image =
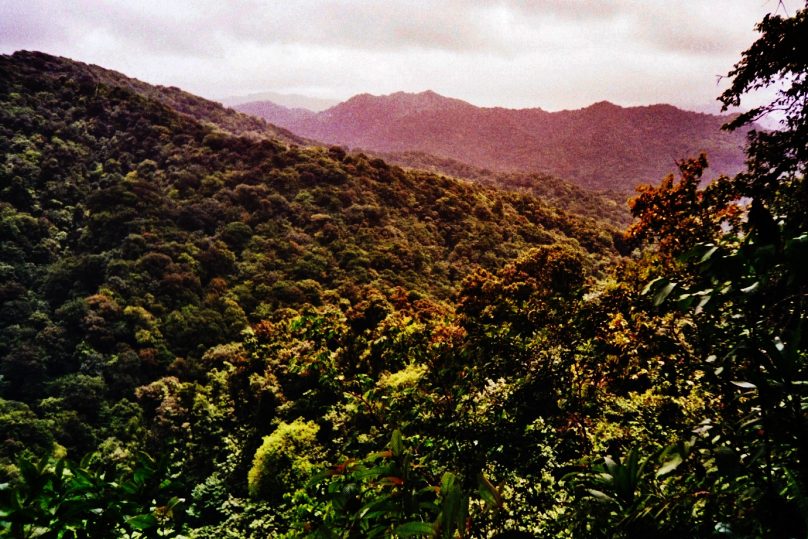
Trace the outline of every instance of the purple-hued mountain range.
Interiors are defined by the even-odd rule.
[[[639,183],[656,183],[667,174],[675,170],[677,161],[706,151],[713,173],[733,174],[742,169],[745,132],[729,132],[720,130],[729,117],[687,111],[665,104],[635,107],[623,107],[604,101],[581,109],[550,112],[537,108],[525,109],[485,108],[429,91],[415,94],[400,92],[384,96],[361,94],[321,112],[287,108],[268,101],[251,102],[235,106],[237,110],[263,118],[298,135],[326,143],[377,152],[421,152],[495,171],[541,172],[568,179],[588,188],[630,191]]]

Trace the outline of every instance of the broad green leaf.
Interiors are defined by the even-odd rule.
[[[486,503],[490,507],[497,508],[502,505],[502,498],[498,490],[485,476],[482,472],[479,477],[479,488],[478,488],[480,496]]]
[[[604,457],[604,462],[605,466],[608,471],[612,476],[616,474],[617,470],[620,465],[610,456]]]
[[[131,527],[137,530],[145,530],[154,527],[158,524],[156,517],[153,514],[149,513],[135,516],[127,519],[126,523]]]
[[[705,305],[712,299],[712,295],[710,294],[706,294],[701,296],[695,310],[697,314],[701,313]]]
[[[671,458],[660,467],[656,474],[656,477],[661,477],[673,471],[681,465],[683,461],[682,455],[679,453],[674,453]]]
[[[677,283],[669,282],[661,288],[656,294],[653,301],[654,306],[658,306],[662,304],[665,300],[677,286]]]
[[[719,249],[715,246],[713,246],[707,250],[699,260],[698,263],[701,264],[705,262],[711,258],[713,254]]]
[[[587,492],[591,495],[596,499],[602,502],[612,503],[616,503],[615,499],[602,491],[595,489],[587,489]]]
[[[454,487],[456,476],[452,472],[447,472],[443,474],[441,481],[441,492],[445,493],[449,491]]]
[[[455,530],[462,529],[466,515],[468,502],[457,482],[457,478],[455,474],[447,472],[442,476],[441,485],[441,515],[444,525],[444,534],[450,533]]]
[[[648,283],[644,288],[641,293],[642,295],[646,295],[660,283],[663,282],[667,282],[667,280],[662,277],[658,277]]]
[[[353,476],[358,479],[364,479],[372,477],[376,477],[390,475],[391,466],[387,465],[381,465],[366,469],[358,470],[354,472]]]
[[[391,446],[390,446],[394,456],[400,456],[403,450],[403,445],[402,436],[400,430],[397,429],[393,431],[391,442]]]

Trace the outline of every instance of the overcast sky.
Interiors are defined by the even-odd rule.
[[[717,0],[457,0],[435,1],[371,0],[64,0],[0,0],[0,52],[39,50],[111,68],[151,83],[174,85],[211,99],[267,91],[340,99],[364,92],[378,94],[429,89],[482,106],[541,107],[547,110],[578,108],[605,99],[625,106],[665,102],[700,111],[715,106],[718,76],[727,73],[755,38],[754,25],[765,13],[777,11],[791,15],[803,2],[793,0]]]

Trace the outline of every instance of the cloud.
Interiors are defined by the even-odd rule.
[[[767,12],[778,8],[777,0],[682,0],[676,3],[642,0],[448,0],[430,3],[411,0],[242,0],[225,2],[220,0],[76,0],[70,3],[41,0],[5,0],[0,19],[0,51],[7,53],[21,48],[36,49],[102,65],[154,83],[176,85],[210,97],[272,90],[341,99],[360,92],[382,93],[431,89],[481,105],[538,106],[549,109],[580,107],[604,98],[627,105],[662,101],[691,107],[715,99],[715,76],[726,73],[754,38],[753,25]]]

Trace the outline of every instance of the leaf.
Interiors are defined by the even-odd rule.
[[[679,453],[674,453],[674,455],[664,464],[660,468],[656,473],[656,477],[661,477],[668,474],[673,471],[681,465],[683,461],[683,456]]]
[[[441,482],[441,490],[444,494],[449,491],[454,487],[456,478],[455,474],[449,472],[445,472],[442,477]]]
[[[498,508],[502,506],[502,497],[497,488],[486,478],[484,474],[480,473],[479,480],[479,486],[478,488],[480,496],[486,503],[489,507]]]
[[[380,484],[385,485],[390,485],[399,486],[404,484],[404,480],[400,477],[394,476],[388,476],[380,479]]]
[[[741,289],[740,290],[741,292],[746,294],[751,293],[755,291],[759,288],[760,283],[759,281],[755,281],[754,283],[748,286]]]
[[[684,310],[688,310],[696,299],[694,295],[688,293],[680,295],[677,299],[677,305],[679,309]]]
[[[616,500],[614,498],[599,490],[593,489],[587,489],[587,492],[591,495],[596,499],[602,502],[611,503],[616,503]]]
[[[676,283],[667,283],[654,297],[654,307],[659,307],[667,298],[676,287]]]
[[[457,529],[461,529],[467,512],[467,500],[463,494],[457,480],[456,475],[450,472],[443,473],[441,481],[441,513],[446,527],[446,531],[450,532]]]
[[[642,295],[646,295],[650,293],[652,289],[656,288],[657,285],[662,282],[667,282],[667,280],[662,277],[658,277],[649,282],[641,292]]]
[[[65,459],[59,459],[56,464],[55,468],[54,469],[54,474],[55,478],[61,479],[63,475],[66,464]]]
[[[390,458],[394,454],[389,450],[384,450],[386,451],[381,451],[370,453],[365,460],[370,461],[376,460],[380,458]]]
[[[371,468],[357,470],[354,474],[355,479],[363,479],[382,476],[386,475],[390,475],[391,466],[385,464],[385,465],[376,466]]]
[[[158,524],[156,517],[153,514],[149,513],[135,516],[127,519],[126,523],[134,529],[139,530],[145,530],[154,527]]]
[[[395,527],[395,534],[401,537],[425,536],[434,537],[434,528],[433,524],[424,522],[408,522]]]
[[[18,463],[18,468],[24,480],[29,486],[33,485],[39,477],[39,473],[37,471],[35,467],[29,460],[22,458]]]
[[[697,305],[695,310],[697,314],[701,313],[705,305],[712,299],[712,295],[710,294],[704,294],[706,295],[702,295]]]
[[[741,428],[755,427],[755,429],[759,428],[762,423],[762,418],[758,417],[752,417],[752,418],[742,422],[740,425]]]
[[[662,304],[665,300],[676,287],[678,283],[669,282],[659,290],[654,297],[653,304],[654,306],[658,306]]]
[[[697,264],[700,264],[710,258],[715,252],[717,248],[713,243],[699,243],[681,255],[676,258],[680,261],[685,262],[695,259],[699,259]]]
[[[713,254],[717,251],[718,247],[716,246],[712,246],[712,247],[708,249],[700,259],[699,258],[698,264],[701,264],[705,262],[711,258]]]
[[[606,468],[610,475],[614,476],[620,466],[612,457],[608,455],[604,457],[604,464]]]
[[[397,457],[400,456],[403,450],[403,446],[402,435],[399,429],[394,430],[392,435],[390,448],[393,453],[393,455]]]

